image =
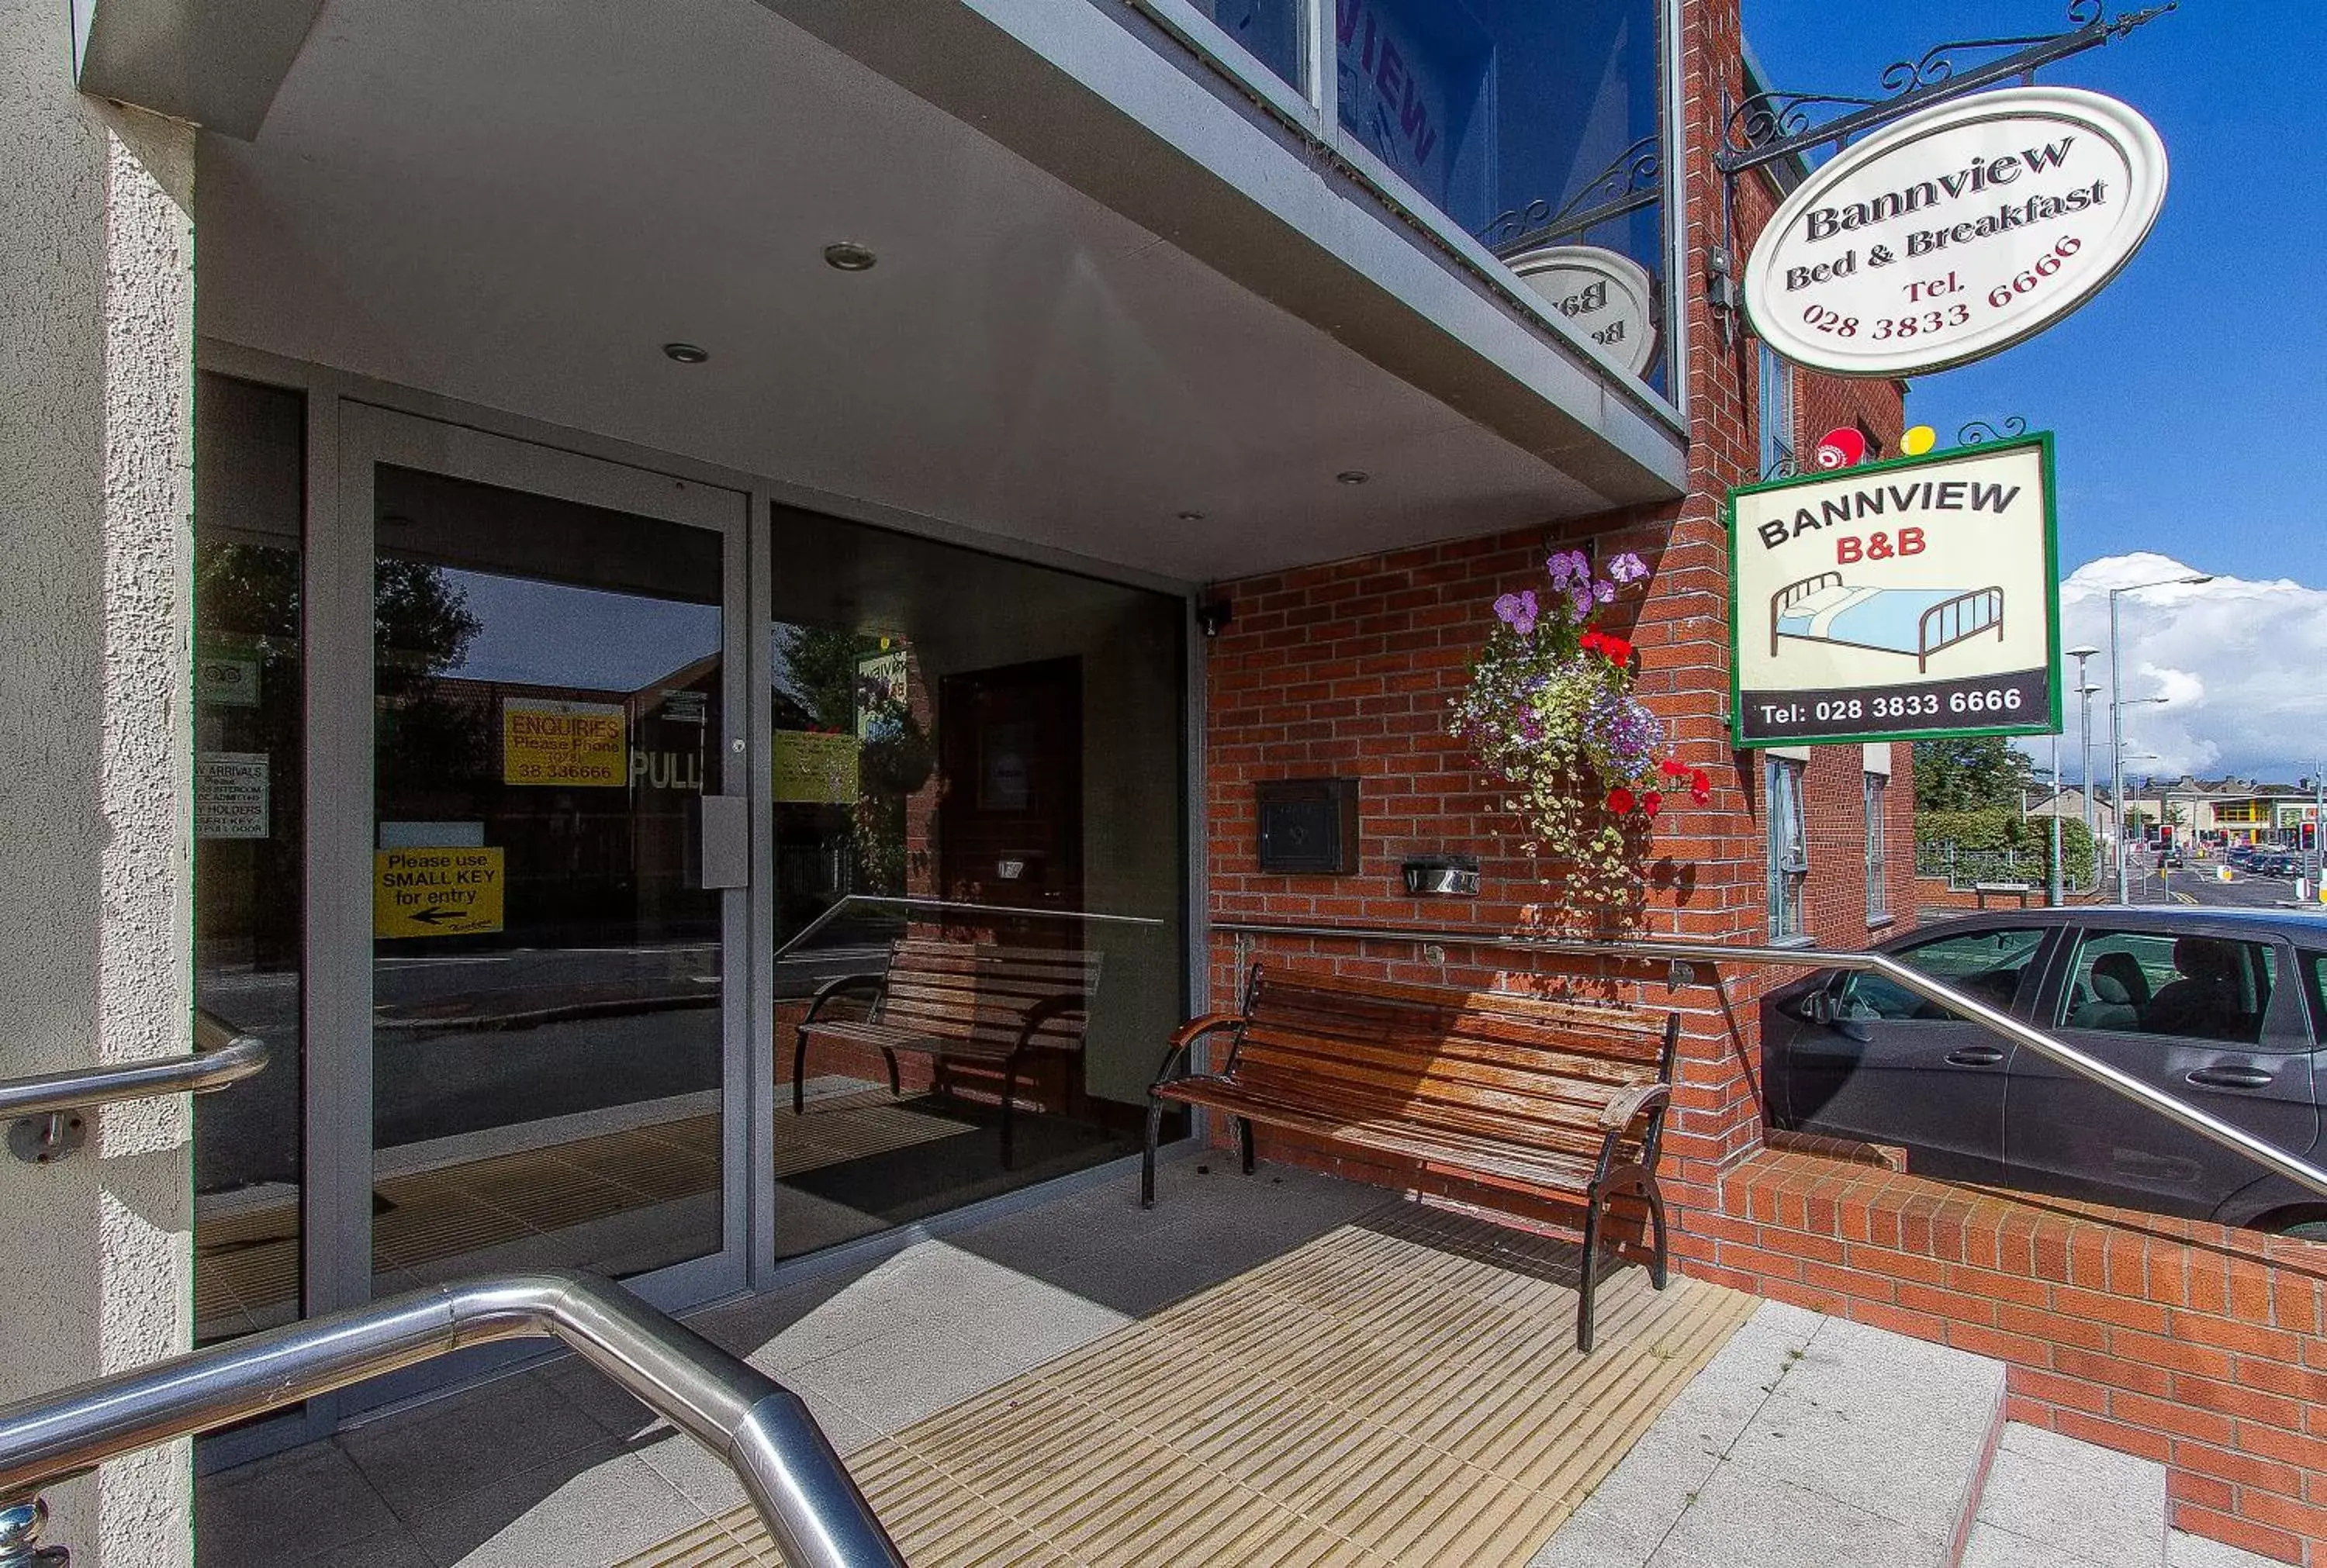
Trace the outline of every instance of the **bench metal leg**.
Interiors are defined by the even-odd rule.
[[[796,1115],[804,1115],[804,1070],[808,1041],[805,1028],[796,1029],[796,1043],[793,1069],[793,1107]]]
[[[1146,1124],[1141,1180],[1141,1202],[1143,1209],[1153,1209],[1155,1201],[1155,1162],[1164,1111],[1163,1102],[1151,1096]]]
[[[1251,1176],[1255,1171],[1255,1136],[1252,1122],[1248,1118],[1238,1117],[1234,1119],[1243,1175]]]
[[[892,1098],[902,1097],[899,1064],[894,1051],[883,1047],[882,1052],[886,1065]]]
[[[1586,1199],[1586,1213],[1583,1234],[1581,1264],[1578,1285],[1578,1306],[1576,1342],[1579,1352],[1588,1353],[1593,1349],[1594,1332],[1594,1306],[1599,1260],[1599,1237],[1603,1208],[1603,1199],[1596,1192]]]
[[[1645,1178],[1640,1190],[1647,1203],[1651,1225],[1654,1248],[1650,1267],[1651,1283],[1655,1289],[1662,1291],[1668,1284],[1668,1242],[1667,1221],[1659,1190],[1652,1178]]]
[[[1020,1059],[1014,1054],[1005,1060],[1001,1106],[1000,1136],[1002,1166],[1005,1171],[1014,1168],[1014,1116]]]

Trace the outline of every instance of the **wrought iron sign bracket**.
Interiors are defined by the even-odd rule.
[[[1715,155],[1715,166],[1733,183],[1741,173],[1856,137],[1918,110],[2015,79],[2033,83],[2037,70],[2107,43],[2178,8],[2178,0],[2107,18],[2102,0],[2070,0],[2068,9],[2069,30],[2055,34],[1952,41],[1934,45],[1915,59],[1896,61],[1882,72],[1883,97],[1870,97],[1766,90],[1733,104],[1724,89],[1723,144]]]
[[[1663,196],[1663,164],[1660,135],[1652,133],[1630,145],[1555,211],[1546,198],[1537,198],[1524,206],[1505,210],[1478,231],[1477,237],[1501,260],[1565,239],[1579,239],[1589,229],[1652,205]]]

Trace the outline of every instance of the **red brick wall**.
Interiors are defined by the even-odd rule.
[[[1691,351],[1682,369],[1690,415],[1689,494],[1675,506],[1324,565],[1220,586],[1234,620],[1208,647],[1207,795],[1213,917],[1521,927],[1555,863],[1531,863],[1516,850],[1516,824],[1446,728],[1447,705],[1490,628],[1495,594],[1539,583],[1552,544],[1592,537],[1603,555],[1629,548],[1652,566],[1649,595],[1617,606],[1645,660],[1638,691],[1672,730],[1677,754],[1714,779],[1710,804],[1668,803],[1652,852],[1645,923],[1652,931],[1745,943],[1765,937],[1766,856],[1759,754],[1735,752],[1727,742],[1728,583],[1722,501],[1730,487],[1758,478],[1757,349],[1740,331],[1725,341],[1693,266],[1685,279]],[[1722,1168],[1759,1143],[1761,1115],[1751,1077],[1753,1001],[1783,974],[1743,968],[1727,975],[1727,1010],[1696,988],[1668,996],[1660,985],[1601,987],[1649,1004],[1688,1009],[1688,1041],[1668,1146],[1680,1208],[1713,1206]],[[1263,877],[1256,868],[1253,784],[1263,779],[1334,775],[1361,779],[1362,869],[1350,878]],[[1812,929],[1827,941],[1856,946],[1867,938],[1860,750],[1820,748],[1810,768],[1813,869],[1806,887]],[[1689,5],[1682,34],[1690,126],[1717,126],[1722,91],[1739,92],[1741,48],[1734,4]],[[1701,135],[1685,148],[1690,256],[1724,242],[1742,256],[1775,199],[1758,177],[1738,187],[1739,233],[1724,231],[1724,189]],[[1864,418],[1893,445],[1902,423],[1901,387],[1890,381],[1843,383],[1802,377],[1795,403],[1804,420]],[[1407,900],[1397,882],[1400,859],[1428,849],[1480,854],[1484,893],[1477,901]],[[1901,925],[1912,920],[1911,769],[1899,747],[1889,798],[1892,910]],[[1332,960],[1415,980],[1465,977],[1404,950],[1359,953],[1343,947]],[[1233,947],[1223,939],[1211,954],[1213,997],[1234,996]]]

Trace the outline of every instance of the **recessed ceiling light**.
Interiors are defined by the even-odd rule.
[[[1370,476],[1367,471],[1353,469],[1341,471],[1335,476],[1338,483],[1350,486],[1362,485],[1369,482]]]
[[[826,263],[836,269],[846,272],[861,272],[872,269],[878,262],[877,255],[866,246],[853,242],[840,242],[827,246],[822,252]]]
[[[1177,519],[1185,522],[1203,520],[1207,515],[1202,511],[1195,509],[1182,509],[1175,514]]]
[[[661,350],[668,359],[682,364],[696,365],[706,362],[710,357],[707,350],[695,344],[680,341],[666,342]]]

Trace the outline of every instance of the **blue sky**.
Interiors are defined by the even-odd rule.
[[[2327,743],[2327,692],[2315,703],[2292,686],[2327,686],[2327,14],[2304,0],[2183,0],[2179,9],[2123,39],[2049,68],[2039,80],[2104,91],[2135,105],[2157,126],[2168,149],[2172,181],[2163,213],[2143,252],[2088,306],[2040,336],[1980,363],[1917,380],[1910,394],[1910,420],[1933,425],[1946,445],[1965,421],[2017,415],[2058,434],[2061,546],[2067,641],[2107,639],[2090,606],[2100,583],[2138,582],[2182,564],[2223,576],[2216,589],[2125,599],[2126,694],[2173,693],[2177,700],[2144,714],[2157,771],[2309,772],[2299,748]],[[1774,86],[1874,96],[1883,67],[1948,39],[2061,32],[2067,0],[1893,0],[1879,5],[1744,0],[1748,34]],[[2224,627],[2266,630],[2217,649]],[[2141,8],[2111,1],[2109,15]]]

